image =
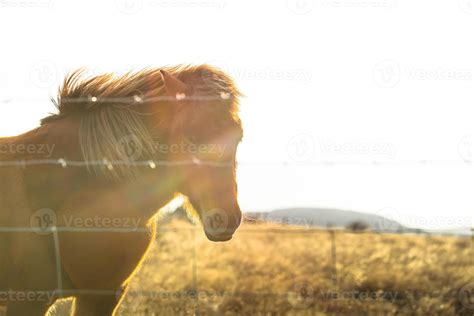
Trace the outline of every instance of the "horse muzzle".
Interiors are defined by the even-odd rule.
[[[229,241],[233,236],[235,232],[240,225],[242,217],[239,210],[238,214],[232,215],[225,214],[221,212],[217,212],[211,213],[206,216],[203,221],[204,230],[207,237],[210,241],[217,242],[222,242]]]

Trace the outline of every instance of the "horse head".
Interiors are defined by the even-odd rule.
[[[81,79],[81,72],[77,72],[66,78],[58,99],[59,115],[44,120],[44,124],[66,117],[80,117],[79,140],[83,158],[89,170],[100,176],[114,177],[115,181],[142,176],[142,186],[133,185],[133,190],[153,190],[158,176],[159,190],[186,195],[188,213],[202,222],[208,239],[215,241],[225,241],[230,239],[241,222],[241,213],[237,199],[236,172],[236,151],[243,134],[241,122],[238,116],[238,102],[241,95],[232,80],[224,72],[206,65],[200,66],[183,66],[151,69],[125,75],[116,79],[108,74],[85,80]],[[159,162],[154,173],[144,169],[141,164],[146,161]],[[112,162],[126,162],[113,165]],[[105,156],[105,163],[92,163],[103,161]]]
[[[206,68],[198,71],[179,73],[179,77],[162,70],[161,74],[173,113],[173,118],[169,127],[168,144],[168,161],[178,163],[178,167],[175,168],[179,192],[187,197],[187,208],[189,213],[198,218],[202,222],[207,237],[212,241],[226,241],[232,238],[241,221],[241,212],[237,198],[236,169],[236,153],[243,134],[241,123],[237,115],[237,99],[240,95],[230,79],[223,73],[214,69]]]

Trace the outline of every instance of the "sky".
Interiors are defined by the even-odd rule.
[[[48,98],[54,96],[65,74],[79,67],[86,67],[93,72],[117,72],[184,63],[207,63],[220,67],[232,76],[246,96],[242,101],[241,112],[245,136],[238,153],[239,202],[244,211],[264,211],[286,207],[324,207],[339,208],[383,215],[412,227],[431,228],[472,227],[474,210],[474,89],[473,0],[410,0],[264,0],[260,1],[238,0],[109,0],[101,1],[1,0],[0,5],[0,136],[14,135],[37,127],[40,118],[55,110]]]

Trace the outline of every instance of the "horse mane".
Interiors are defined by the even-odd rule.
[[[144,123],[143,114],[136,109],[143,103],[156,102],[157,98],[168,99],[160,71],[164,70],[189,85],[193,87],[193,96],[225,96],[226,102],[221,102],[222,106],[226,112],[239,122],[237,114],[238,110],[238,100],[241,94],[231,78],[223,72],[213,67],[206,65],[193,66],[187,65],[147,69],[118,76],[110,73],[85,78],[85,71],[81,69],[73,72],[66,77],[58,93],[57,100],[52,100],[59,112],[41,120],[41,125],[48,124],[62,118],[70,116],[80,116],[79,144],[89,171],[99,175],[109,175],[116,179],[135,176],[140,170],[133,164],[135,157],[131,157],[118,147],[123,138],[132,137],[134,141],[139,141],[141,151],[140,160],[152,159],[155,140],[153,133]],[[169,117],[159,117],[158,120],[169,120]],[[111,162],[113,167],[109,164],[103,162]]]

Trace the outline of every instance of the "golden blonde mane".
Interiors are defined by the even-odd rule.
[[[238,99],[241,95],[231,78],[223,72],[208,65],[192,66],[181,66],[147,69],[136,72],[131,72],[118,77],[109,73],[88,78],[84,78],[84,71],[79,69],[66,77],[55,102],[59,112],[42,120],[42,124],[46,124],[55,120],[74,115],[80,116],[81,120],[79,135],[79,142],[83,156],[89,170],[97,174],[110,175],[117,179],[136,175],[140,169],[136,167],[135,160],[153,159],[153,151],[154,141],[153,132],[145,124],[143,120],[143,113],[136,109],[143,104],[169,100],[160,71],[164,70],[189,85],[193,87],[193,95],[197,97],[211,97],[227,99],[222,105],[227,113],[236,118],[238,109]],[[139,148],[140,156],[130,155],[122,150],[120,144],[124,139],[133,140]],[[159,117],[158,120],[170,120],[172,117]]]

